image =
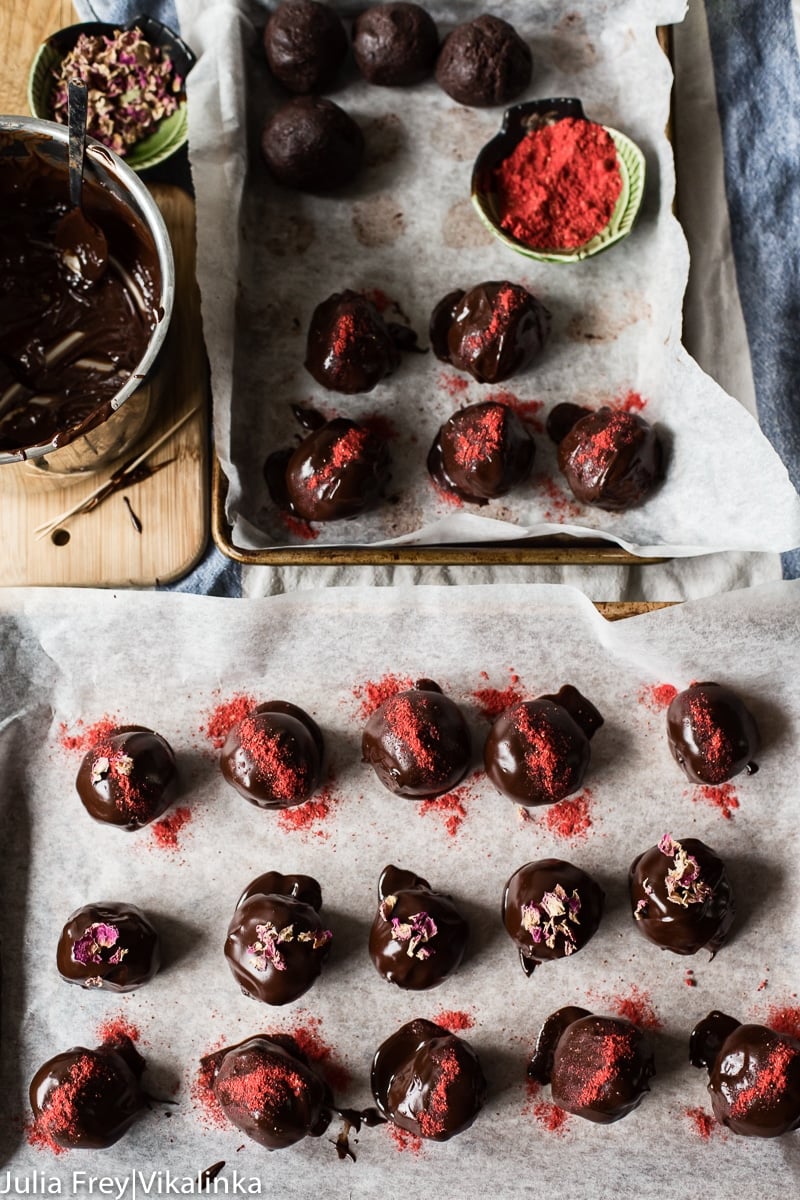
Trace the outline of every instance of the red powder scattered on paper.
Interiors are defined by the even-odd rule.
[[[282,522],[287,529],[293,536],[306,540],[316,540],[319,536],[319,531],[306,521],[291,514],[281,511],[279,515]]]
[[[388,673],[376,681],[368,681],[353,688],[353,696],[359,703],[359,716],[366,720],[375,711],[388,699],[398,693],[410,689],[415,681],[410,677],[396,675]]]
[[[480,688],[471,693],[477,703],[482,715],[488,720],[493,722],[502,713],[523,699],[522,693],[518,690],[519,678],[517,674],[510,671],[510,683],[505,689],[487,688]]]
[[[455,837],[467,816],[467,811],[463,801],[470,798],[469,789],[462,787],[454,790],[438,798],[424,800],[418,805],[417,810],[420,815],[424,816],[430,813],[437,814],[443,818],[446,831],[451,837]]]
[[[544,814],[544,819],[547,829],[556,836],[568,840],[585,840],[593,825],[590,813],[593,796],[591,790],[587,788],[575,797],[565,799],[547,808]]]
[[[346,1090],[351,1081],[351,1075],[347,1068],[335,1059],[332,1047],[321,1037],[321,1019],[310,1014],[302,1013],[303,1022],[286,1031],[296,1042],[299,1048],[309,1061],[319,1067],[326,1080],[335,1093]]]
[[[59,744],[66,750],[75,752],[86,753],[96,745],[110,736],[117,730],[120,724],[119,720],[105,716],[87,727],[80,718],[76,723],[74,732],[70,733],[66,724],[62,722],[59,728]]]
[[[301,805],[280,810],[277,819],[278,828],[287,833],[292,832],[301,832],[322,839],[327,839],[328,835],[325,831],[317,827],[327,820],[330,815],[330,805],[332,801],[332,797],[329,786],[325,785],[313,798]]]
[[[488,399],[512,409],[522,422],[529,425],[539,432],[544,432],[544,426],[538,416],[544,406],[544,402],[540,400],[522,400],[513,392],[505,390],[489,394]]]
[[[541,482],[541,486],[546,498],[548,505],[543,514],[546,520],[561,522],[573,518],[581,517],[582,511],[581,506],[567,496],[552,479],[544,478]]]
[[[705,1140],[709,1140],[715,1127],[715,1122],[712,1116],[700,1107],[687,1107],[684,1114],[689,1118],[693,1125],[696,1133]]]
[[[96,1031],[98,1039],[104,1043],[116,1043],[125,1038],[135,1043],[140,1040],[140,1032],[137,1026],[132,1023],[123,1015],[119,1014],[118,1016],[106,1019],[99,1024]]]
[[[200,1062],[197,1073],[190,1087],[190,1093],[193,1104],[200,1112],[202,1123],[208,1127],[226,1128],[228,1123],[213,1090],[213,1082],[220,1051],[225,1047],[225,1041],[221,1039],[218,1043]]]
[[[155,845],[164,850],[174,851],[180,848],[180,841],[179,836],[186,825],[190,823],[192,816],[191,810],[186,807],[180,807],[152,825],[152,832]]]
[[[415,1156],[419,1156],[422,1150],[423,1143],[421,1138],[391,1123],[387,1125],[388,1131],[393,1140],[398,1151],[411,1153]]]
[[[454,492],[439,485],[432,476],[428,476],[428,481],[440,499],[451,506],[460,508],[464,506],[464,502],[462,498]]]
[[[622,993],[611,996],[609,1002],[614,1012],[620,1017],[627,1019],[643,1029],[654,1030],[661,1028],[662,1023],[656,1013],[648,993],[640,989],[635,985],[631,985],[627,993]]]
[[[469,381],[466,377],[459,375],[453,375],[443,371],[439,373],[438,382],[439,386],[445,390],[451,397],[460,401],[463,397],[463,393],[469,386]]]
[[[697,982],[691,970],[687,969],[684,979],[684,983],[689,987],[693,987],[697,986]]]
[[[474,1025],[474,1019],[468,1012],[461,1010],[441,1010],[435,1015],[433,1019],[435,1023],[450,1031],[455,1033],[471,1029]]]
[[[568,1115],[565,1110],[548,1101],[540,1101],[533,1107],[533,1115],[542,1127],[549,1132],[554,1133],[560,1136],[564,1134],[568,1125]]]
[[[765,990],[768,984],[768,981],[765,977],[758,985],[757,990],[760,991]]]
[[[701,800],[717,808],[725,819],[729,820],[733,818],[734,811],[740,807],[737,794],[732,784],[726,783],[718,786],[710,785],[697,785],[690,794],[692,799],[696,802]]]
[[[668,707],[671,702],[677,694],[677,690],[673,685],[665,683],[643,687],[638,696],[639,702],[655,712],[659,712]]]
[[[612,402],[611,407],[618,410],[629,412],[640,412],[646,408],[648,402],[638,393],[630,390],[626,395]]]
[[[397,431],[396,427],[390,418],[380,413],[376,413],[360,417],[360,424],[367,429],[373,434],[385,441],[389,441],[397,436]]]
[[[212,711],[205,725],[201,725],[201,730],[216,749],[221,749],[231,729],[248,715],[257,705],[257,700],[250,695],[240,694],[220,703]]]
[[[776,1032],[800,1039],[800,1006],[781,1006],[773,1005],[768,1008],[765,1023]]]

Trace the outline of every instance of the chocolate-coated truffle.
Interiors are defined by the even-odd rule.
[[[714,955],[726,939],[735,915],[733,894],[724,863],[704,842],[693,838],[676,840],[667,832],[658,843],[635,859],[631,866],[629,875],[631,906],[637,929],[650,941],[677,954],[689,955],[706,947]]]
[[[390,471],[390,460],[387,445],[379,435],[362,425],[344,418],[335,418],[308,434],[288,459],[284,479],[289,510],[309,521],[327,521],[352,518],[376,506],[387,485]]]
[[[509,23],[497,17],[485,14],[459,26],[445,39],[436,65],[436,80],[446,93],[463,105],[484,107],[509,103],[527,88],[532,74],[532,55],[527,45]]]
[[[81,800],[88,813],[97,820],[129,830],[136,830],[159,817],[171,804],[177,792],[177,774],[175,758],[171,747],[160,735],[142,726],[132,725],[117,728],[99,741],[85,756],[78,771],[76,786]]]
[[[438,486],[469,502],[485,504],[490,500],[503,495],[528,478],[532,469],[535,451],[535,445],[531,435],[513,410],[504,404],[490,401],[468,406],[455,413],[439,430],[429,453],[427,464],[429,473]]]
[[[362,759],[373,767],[381,783],[392,793],[414,799],[433,797],[449,791],[464,777],[471,762],[471,737],[465,720],[456,703],[444,695],[436,683],[423,678],[412,688],[390,697],[370,716],[362,736]]]
[[[348,51],[348,43],[346,31],[338,15],[329,5],[311,0],[283,0],[269,19],[264,31],[264,48],[272,75],[289,91],[301,94],[328,90],[333,84]]]
[[[317,724],[302,708],[284,701],[272,701],[260,705],[230,729],[221,753],[220,766],[224,778],[249,802],[263,809],[289,808],[305,803],[321,784],[324,753],[323,736]]]
[[[555,695],[546,695],[532,701],[521,702],[504,711],[493,724],[484,746],[484,764],[489,779],[500,792],[522,806],[535,806],[555,803],[580,788],[590,760],[590,739],[604,721],[597,709],[571,685],[566,685]]]
[[[355,22],[353,37],[353,50],[356,63],[361,73],[369,83],[384,86],[405,86],[421,82],[433,72],[439,46],[438,33],[434,21],[422,7],[413,3],[393,2],[373,6],[360,15]]]
[[[757,1024],[743,1024],[718,1011],[713,1011],[691,1032],[690,1059],[694,1066],[707,1068],[709,1072],[708,1088],[715,1117],[737,1134],[756,1137],[775,1137],[800,1127],[800,1040]]]
[[[329,952],[332,935],[324,926],[319,910],[322,902],[321,891],[316,880],[304,875],[281,875],[276,872],[269,872],[252,881],[240,898],[230,923],[224,948],[229,967],[244,993],[267,1004],[282,1005],[295,1000],[309,989],[318,977]]]
[[[458,968],[463,956],[469,932],[468,925],[449,896],[433,891],[427,881],[413,873],[388,865],[382,873],[379,883],[379,905],[369,936],[369,951],[376,969],[388,981],[404,989],[423,990],[437,985]]]
[[[159,940],[155,929],[142,911],[134,905],[104,902],[85,906],[72,913],[61,932],[57,949],[57,967],[61,976],[68,982],[89,988],[96,988],[121,993],[132,991],[150,981],[156,975],[160,962]]]
[[[558,443],[558,465],[576,499],[608,511],[624,511],[644,502],[652,493],[663,477],[663,451],[661,442],[654,428],[638,414],[604,407],[578,419]]]
[[[627,1019],[596,1016],[579,1007],[564,1007],[548,1017],[539,1034],[535,1051],[528,1068],[528,1075],[539,1083],[550,1083],[553,1102],[566,1111],[597,1123],[608,1124],[621,1119],[638,1106],[644,1094],[649,1091],[649,1080],[655,1073],[653,1052],[649,1036]]]
[[[39,1068],[30,1085],[30,1102],[35,1117],[31,1138],[36,1144],[74,1149],[105,1149],[118,1141],[146,1107],[146,1099],[140,1088],[140,1079],[144,1066],[144,1061],[126,1036],[93,1049],[76,1047],[53,1057]]]
[[[468,372],[480,383],[499,383],[524,369],[540,354],[549,336],[551,317],[547,309],[522,286],[505,281],[488,281],[460,294],[455,290],[444,297],[433,310],[431,321],[431,337],[434,354],[457,369]],[[446,350],[444,336],[448,314],[451,318],[446,334]]]
[[[758,753],[760,742],[758,728],[752,715],[742,700],[729,688],[710,682],[694,684],[674,697],[667,711],[667,730],[669,746],[673,756],[688,778],[695,783],[719,785],[745,770],[752,775],[759,767],[751,760]]]
[[[294,1039],[284,1035],[260,1035],[216,1053],[203,1062],[212,1066],[214,1094],[224,1114],[230,1122],[256,1142],[270,1150],[288,1147],[308,1136],[318,1137],[325,1133],[331,1118],[331,1096],[328,1088],[310,1065]]]
[[[506,883],[502,903],[502,918],[506,931],[517,946],[523,971],[528,977],[541,962],[567,957],[583,948],[598,929],[603,910],[605,895],[599,885],[584,871],[563,860],[545,859],[529,863],[517,870]]]
[[[372,1092],[380,1113],[397,1126],[421,1138],[444,1141],[469,1127],[482,1107],[486,1091],[486,1082],[476,1053],[467,1042],[430,1021],[417,1019],[403,1026],[380,1046],[373,1060],[371,1076]]]
[[[388,327],[373,302],[357,292],[347,290],[330,296],[314,309],[308,331],[305,367],[317,382],[330,390],[346,394],[352,394],[370,391],[399,365],[400,355]]]
[[[261,146],[266,165],[279,184],[300,191],[323,194],[336,190],[352,180],[360,168],[364,153],[364,140],[362,130],[349,114],[329,99],[315,96],[302,96],[287,102],[267,122],[262,133]]]

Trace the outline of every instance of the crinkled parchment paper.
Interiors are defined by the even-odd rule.
[[[765,1017],[770,1005],[796,1004],[800,911],[797,883],[797,749],[800,721],[797,621],[800,584],[783,584],[690,603],[610,625],[575,590],[550,587],[337,589],[246,603],[195,597],[30,590],[0,594],[0,776],[3,780],[3,1054],[0,1186],[42,1170],[68,1187],[74,1169],[125,1180],[135,1169],[169,1171],[182,1178],[224,1159],[223,1178],[259,1179],[264,1195],[365,1200],[379,1197],[625,1197],[702,1196],[708,1200],[783,1194],[800,1167],[800,1137],[743,1140],[716,1128],[707,1141],[698,1136],[686,1108],[709,1108],[704,1074],[687,1064],[689,1030],[714,1006],[745,1019]],[[340,1162],[326,1137],[269,1155],[234,1128],[207,1128],[189,1096],[196,1063],[214,1045],[319,1019],[318,1031],[353,1077],[343,1101],[356,1107],[369,1103],[369,1065],[377,1044],[412,1016],[435,1018],[443,1009],[465,1012],[490,1085],[487,1104],[471,1129],[446,1143],[401,1152],[385,1127],[361,1131],[354,1161]],[[361,714],[355,690],[387,673],[434,677],[471,714],[477,757],[488,727],[475,708],[476,689],[508,687],[513,672],[527,697],[571,683],[581,687],[606,717],[592,744],[586,837],[567,842],[548,829],[546,808],[521,821],[517,808],[477,776],[463,790],[464,821],[452,837],[441,814],[389,795],[360,761]],[[560,1135],[543,1128],[526,1096],[525,1067],[540,1023],[567,1002],[606,1012],[635,986],[648,995],[662,1026],[654,1035],[658,1073],[639,1110],[609,1128],[570,1117]],[[29,1147],[20,1131],[28,1080],[44,1059],[75,1044],[93,1045],[98,1022],[121,1013],[139,1028],[152,1090],[177,1102],[155,1106],[112,1150],[52,1156]],[[323,728],[335,774],[327,818],[307,830],[283,829],[279,816],[252,808],[224,783],[201,730],[213,705],[240,692],[295,701],[310,710]],[[177,750],[191,816],[172,855],[155,847],[151,830],[128,834],[90,821],[73,790],[77,760],[60,746],[60,731],[108,715],[158,728]],[[334,947],[322,976],[306,996],[284,1009],[268,1009],[238,992],[221,949],[237,895],[254,876],[269,869],[310,873],[320,880]],[[661,952],[637,934],[627,903],[626,873],[631,860],[665,833],[703,838],[726,858],[740,909],[732,939],[711,963],[703,952],[689,960]],[[380,871],[389,861],[413,869],[456,898],[473,927],[468,957],[456,974],[430,993],[402,993],[377,976],[366,951]],[[759,774],[733,781],[739,805],[728,820],[687,783],[667,751],[663,711],[651,706],[653,684],[684,686],[698,677],[731,684],[748,700],[764,733]],[[596,936],[581,953],[524,976],[498,916],[504,883],[521,864],[555,854],[592,871],[607,892],[606,913]],[[79,904],[106,899],[134,901],[150,912],[165,938],[165,967],[151,984],[125,997],[70,987],[56,975],[55,946],[63,921]]]
[[[261,468],[268,453],[298,438],[290,405],[314,403],[328,415],[382,417],[392,425],[393,471],[386,504],[358,520],[317,525],[315,544],[482,542],[556,533],[602,536],[636,552],[687,555],[722,549],[785,549],[800,543],[800,504],[781,463],[753,419],[696,366],[681,346],[681,310],[688,268],[685,240],[673,214],[674,164],[666,132],[672,71],[655,37],[656,26],[682,19],[684,0],[589,2],[510,0],[497,8],[530,42],[535,62],[529,97],[578,95],[591,119],[622,129],[640,145],[647,158],[647,189],[634,234],[607,253],[577,265],[532,264],[494,240],[481,224],[468,199],[472,164],[480,147],[499,129],[503,109],[468,109],[455,104],[431,81],[412,89],[371,88],[351,69],[334,96],[364,127],[367,165],[351,186],[335,196],[318,199],[275,187],[260,159],[259,135],[265,119],[283,100],[267,71],[259,38],[267,10],[254,2],[214,3],[179,0],[182,31],[201,59],[189,78],[191,157],[197,195],[198,269],[213,385],[217,451],[230,484],[228,511],[238,546],[261,547],[298,541],[269,499]],[[554,449],[541,431],[533,480],[486,507],[455,506],[436,493],[424,465],[435,431],[458,406],[509,391],[526,406],[540,432],[550,407],[567,399],[597,407],[635,392],[647,401],[643,414],[662,428],[670,451],[667,479],[656,495],[635,511],[611,515],[574,502],[557,470]],[[453,394],[453,373],[431,355],[407,355],[397,372],[367,395],[343,397],[320,388],[302,366],[311,311],[327,296],[344,288],[379,289],[400,306],[426,346],[429,312],[446,291],[504,277],[524,284],[552,309],[553,332],[549,347],[534,367],[497,388],[482,386],[463,376],[468,386]],[[487,6],[471,2],[428,5],[443,33]]]

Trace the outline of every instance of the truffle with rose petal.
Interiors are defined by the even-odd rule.
[[[114,902],[84,905],[72,914],[62,929],[57,948],[57,967],[62,978],[73,984],[120,993],[130,992],[148,982],[156,975],[160,962],[159,938],[156,930],[142,911],[134,905]]]
[[[88,813],[96,820],[134,831],[162,815],[176,797],[178,785],[175,755],[165,739],[146,727],[130,725],[117,727],[99,740],[85,756],[78,771],[76,787],[81,800]]]
[[[506,931],[517,946],[521,965],[526,975],[532,974],[536,966],[543,962],[568,957],[582,949],[598,929],[603,910],[605,895],[599,885],[583,870],[565,861],[551,858],[529,863],[518,869],[507,882],[502,900],[502,918]]]
[[[403,989],[422,990],[436,986],[459,967],[464,954],[470,928],[449,896],[433,891],[427,881],[413,873],[390,865],[385,868],[379,880],[379,905],[369,936],[369,952],[376,969],[388,981]]]
[[[702,840],[691,838],[675,840],[670,833],[665,833],[658,844],[637,857],[630,868],[629,878],[632,913],[637,928],[642,935],[662,948],[683,955],[693,954],[706,947],[714,955],[726,939],[735,916],[733,893],[724,862]]]

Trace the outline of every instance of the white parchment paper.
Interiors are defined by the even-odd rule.
[[[228,511],[237,544],[254,548],[296,541],[268,496],[261,468],[269,451],[293,443],[298,433],[290,405],[314,403],[328,415],[383,417],[393,427],[391,501],[360,520],[317,525],[315,545],[495,541],[557,532],[601,536],[636,552],[687,555],[722,549],[786,549],[800,542],[800,503],[779,460],[753,420],[695,365],[680,345],[681,309],[688,268],[686,244],[673,214],[674,164],[666,132],[672,74],[655,36],[655,27],[682,18],[683,0],[558,3],[515,0],[501,7],[532,47],[535,67],[529,96],[579,95],[590,117],[628,132],[647,155],[648,184],[643,209],[633,235],[612,251],[575,266],[529,263],[495,241],[483,228],[469,201],[470,168],[479,149],[499,128],[502,110],[467,109],[453,103],[432,81],[413,89],[371,88],[352,71],[334,97],[360,121],[367,137],[367,166],[351,187],[335,197],[313,198],[274,187],[258,150],[260,129],[282,99],[267,73],[259,40],[266,7],[247,0],[227,4],[180,0],[181,28],[201,58],[189,79],[191,153],[198,207],[198,269],[214,390],[216,446],[230,484]],[[424,460],[437,429],[458,406],[484,399],[500,390],[533,407],[539,429],[552,405],[567,399],[598,407],[635,391],[647,401],[644,415],[662,428],[670,450],[666,483],[645,505],[613,516],[574,502],[557,470],[554,449],[541,432],[532,482],[484,508],[452,506],[429,483]],[[546,303],[554,317],[550,346],[535,367],[496,389],[473,383],[453,395],[453,373],[429,356],[408,355],[394,375],[364,396],[340,396],[319,387],[303,368],[306,332],[313,308],[334,291],[377,288],[398,302],[425,344],[430,311],[446,291],[501,277],[523,283]],[[471,2],[429,5],[443,32],[486,7]],[[744,471],[759,487],[739,487]]]
[[[68,1185],[74,1169],[123,1179],[146,1167],[188,1177],[217,1161],[260,1183],[264,1194],[303,1197],[542,1197],[758,1196],[783,1193],[800,1166],[800,1138],[740,1139],[717,1128],[708,1141],[700,1139],[685,1109],[708,1106],[704,1075],[687,1064],[688,1036],[694,1021],[716,1006],[744,1019],[766,1017],[770,1005],[796,1004],[800,909],[797,886],[800,702],[797,637],[800,584],[783,584],[687,604],[610,625],[575,590],[551,587],[336,589],[245,603],[197,597],[11,590],[0,594],[0,797],[3,840],[3,1053],[0,1185],[44,1171]],[[489,1077],[489,1100],[471,1129],[447,1143],[401,1153],[386,1129],[363,1130],[354,1162],[340,1162],[325,1137],[270,1155],[233,1128],[207,1129],[189,1094],[198,1059],[213,1046],[319,1019],[319,1032],[353,1076],[346,1103],[369,1103],[369,1063],[378,1044],[408,1018],[466,1011],[475,1023],[468,1033]],[[461,793],[466,816],[453,837],[439,814],[390,796],[359,761],[362,723],[356,691],[387,672],[435,678],[471,715],[478,753],[488,726],[475,712],[474,690],[507,687],[513,671],[526,697],[573,682],[602,710],[606,723],[594,738],[588,783],[591,826],[583,840],[563,841],[547,828],[546,809],[521,822],[517,808],[477,777]],[[658,1074],[638,1111],[609,1128],[570,1118],[561,1135],[546,1131],[529,1110],[524,1069],[541,1021],[567,1002],[606,1012],[634,986],[649,996],[663,1027],[654,1034]],[[21,1131],[28,1079],[46,1058],[75,1044],[93,1045],[98,1022],[121,1014],[138,1026],[152,1089],[177,1101],[173,1107],[157,1105],[109,1152],[72,1152],[58,1159],[29,1147]],[[327,819],[305,832],[283,830],[278,815],[255,810],[224,784],[200,730],[214,704],[239,692],[295,701],[312,712],[324,730],[335,775]],[[173,856],[155,848],[150,830],[129,834],[90,821],[73,790],[77,761],[59,745],[60,730],[108,714],[159,729],[177,749],[191,819]],[[312,991],[287,1009],[271,1010],[240,994],[223,959],[222,942],[236,898],[249,879],[266,870],[307,872],[319,878],[334,940],[331,957]],[[665,833],[703,838],[727,860],[740,911],[732,939],[713,962],[664,954],[636,934],[627,903],[626,875],[631,859]],[[415,870],[455,897],[473,926],[469,954],[459,973],[428,993],[402,993],[376,975],[366,952],[379,872],[389,861]],[[668,754],[661,712],[647,698],[654,684],[686,685],[698,677],[731,684],[747,699],[763,729],[759,774],[734,781],[739,804],[728,821],[688,785]],[[592,871],[607,892],[606,914],[596,936],[580,954],[524,976],[498,918],[503,885],[520,864],[554,854]],[[62,922],[80,904],[103,899],[134,901],[150,912],[165,937],[165,968],[150,985],[124,998],[68,986],[56,975],[55,946]]]

